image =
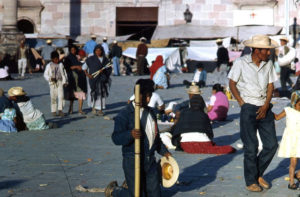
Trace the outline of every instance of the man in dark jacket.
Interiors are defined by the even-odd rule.
[[[114,40],[113,45],[111,51],[111,55],[113,62],[113,66],[114,76],[120,76],[120,58],[122,55],[122,48],[118,46],[118,44],[116,40]]]
[[[141,43],[138,45],[136,53],[137,65],[137,75],[145,75],[150,73],[148,68],[147,67],[148,63],[146,57],[148,53],[148,47],[146,45],[146,39],[147,38],[144,37],[140,38]]]
[[[223,45],[223,41],[220,39],[219,38],[216,42],[217,46],[218,46],[217,55],[217,73],[215,72],[218,76],[217,79],[219,84],[227,86],[227,72],[229,64],[229,56],[228,51]]]
[[[121,197],[134,196],[135,159],[135,146],[134,139],[141,138],[141,144],[141,196],[153,197],[157,197],[161,196],[158,166],[154,154],[156,150],[161,155],[168,157],[171,155],[161,141],[158,130],[156,118],[152,110],[147,105],[150,100],[154,88],[147,85],[144,79],[140,79],[136,84],[140,84],[141,102],[141,129],[139,130],[134,129],[135,106],[134,102],[129,103],[117,116],[115,119],[115,124],[112,139],[116,145],[122,145],[123,164],[123,168],[128,189],[124,187],[117,187],[117,182],[115,181],[111,182],[106,189],[105,194],[107,196]]]

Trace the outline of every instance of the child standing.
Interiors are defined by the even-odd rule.
[[[51,54],[51,62],[46,66],[44,74],[44,78],[49,82],[50,89],[51,105],[51,111],[53,116],[57,116],[56,112],[58,108],[58,115],[62,117],[64,116],[63,110],[64,104],[64,96],[63,87],[67,82],[67,77],[66,72],[62,63],[59,63],[59,56],[58,52],[54,51]],[[57,102],[58,99],[58,104]]]
[[[300,171],[298,171],[295,175],[295,170],[297,163],[299,157],[300,159],[300,150],[299,146],[300,142],[300,91],[296,91],[292,93],[291,102],[291,107],[287,107],[279,114],[274,114],[275,119],[278,120],[286,116],[286,127],[281,141],[280,146],[278,153],[278,157],[290,158],[289,175],[289,183],[288,188],[294,190],[298,189],[297,185],[294,182],[294,178],[300,181]]]

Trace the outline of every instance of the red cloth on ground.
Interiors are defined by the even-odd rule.
[[[210,141],[208,142],[181,142],[181,147],[184,151],[185,152],[193,154],[226,154],[233,153],[236,151],[233,147],[229,145],[223,146],[218,146],[214,143]]]
[[[164,65],[163,62],[163,57],[160,55],[159,54],[156,58],[156,59],[153,63],[151,67],[149,68],[150,72],[150,79],[153,79],[153,77],[158,69]]]

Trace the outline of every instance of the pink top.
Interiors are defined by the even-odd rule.
[[[229,106],[229,102],[227,97],[226,96],[223,92],[219,91],[214,96],[216,97],[216,101],[215,101],[212,109],[209,113],[208,111],[208,115],[210,119],[211,120],[216,120],[221,121],[226,119],[227,118],[227,114]]]

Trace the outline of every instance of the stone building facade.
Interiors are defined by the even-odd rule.
[[[48,34],[78,35],[93,34],[112,37],[126,32],[120,30],[143,26],[160,26],[184,24],[185,22],[183,14],[188,4],[191,13],[193,13],[192,24],[197,25],[222,26],[231,27],[231,26],[254,24],[264,25],[285,26],[285,0],[18,0],[18,21],[29,21],[33,26],[34,33]],[[290,0],[290,24],[292,24],[294,16],[300,19],[300,4],[296,8],[295,4],[296,0]],[[3,18],[3,0],[0,0],[0,23]]]

